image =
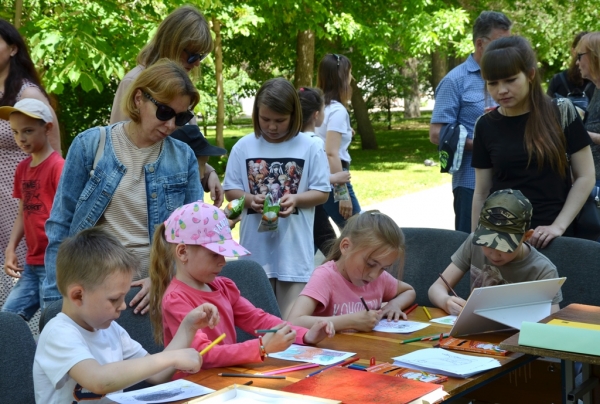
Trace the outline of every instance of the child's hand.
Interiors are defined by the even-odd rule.
[[[272,353],[284,351],[286,349],[293,343],[296,337],[296,331],[291,328],[287,323],[282,323],[272,328],[279,330],[275,333],[267,333],[262,337],[264,346],[266,353]]]
[[[188,330],[194,333],[199,329],[207,327],[214,328],[219,323],[220,319],[217,307],[209,303],[204,303],[191,311],[186,315],[182,323],[186,326]]]
[[[21,273],[24,269],[18,266],[18,258],[14,250],[8,251],[5,252],[5,256],[4,269],[6,274],[12,277],[17,278],[21,277],[20,271]]]
[[[350,172],[348,171],[341,171],[330,175],[330,182],[333,184],[343,184],[349,182],[351,178]]]
[[[353,212],[352,201],[350,200],[342,200],[340,201],[339,202],[339,211],[343,218],[347,219],[352,216]]]
[[[263,212],[264,203],[265,199],[265,195],[263,194],[254,194],[251,203],[251,208],[255,211],[259,213]]]
[[[382,310],[382,318],[387,318],[388,321],[397,321],[401,319],[406,320],[407,318],[406,314],[401,310],[400,303],[396,302],[392,300],[385,305]]]
[[[169,351],[169,355],[171,355],[174,361],[174,366],[176,370],[187,373],[196,373],[200,370],[202,363],[202,358],[196,350],[192,348],[187,348],[185,349],[180,349]]]
[[[286,218],[293,213],[297,203],[296,199],[296,195],[292,194],[285,194],[280,200],[280,211],[278,216],[282,218]]]
[[[446,312],[452,315],[459,315],[462,310],[466,303],[467,302],[463,299],[458,297],[453,296],[449,296],[446,302],[444,309]]]
[[[303,340],[305,344],[316,344],[321,341],[326,337],[332,338],[335,334],[335,329],[333,323],[330,321],[323,321],[323,320],[314,324],[308,332],[304,336]]]
[[[353,328],[359,331],[370,332],[378,323],[381,318],[382,314],[382,310],[368,310],[370,311],[362,310],[364,311],[357,312],[353,314],[355,317],[355,324]]]

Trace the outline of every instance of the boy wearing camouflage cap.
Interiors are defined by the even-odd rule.
[[[452,262],[442,274],[443,278],[437,279],[428,291],[429,300],[436,306],[451,314],[458,315],[466,303],[465,299],[455,296],[449,288],[456,286],[466,272],[470,272],[471,290],[477,287],[490,286],[509,283],[515,283],[545,279],[558,278],[558,273],[554,264],[526,241],[534,234],[530,227],[533,208],[529,200],[518,190],[507,189],[496,191],[487,198],[483,206],[477,228],[451,257]],[[560,289],[552,302],[552,312],[558,311],[562,295]],[[443,280],[448,282],[448,287]]]

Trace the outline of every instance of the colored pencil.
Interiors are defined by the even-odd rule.
[[[432,318],[431,314],[429,312],[425,306],[422,306],[423,309],[429,320],[433,319]]]
[[[405,340],[402,341],[401,344],[410,343],[410,342],[425,341],[436,340],[440,338],[440,335],[436,334],[434,335],[425,336],[421,337],[417,337]],[[444,336],[444,338],[448,337],[450,333],[446,333],[442,335]]]
[[[199,353],[200,356],[204,355],[206,353],[216,345],[223,340],[226,336],[226,335],[227,334],[223,333],[201,351]]]
[[[268,333],[275,333],[279,330],[277,329],[259,329],[255,330],[256,335],[257,334]]]
[[[369,308],[366,303],[363,297],[361,295],[360,299],[365,308],[366,311],[369,311]]]
[[[283,379],[287,378],[285,376],[267,375],[256,374],[238,373],[219,373],[218,376],[225,377],[238,377],[255,378],[276,379]]]
[[[442,280],[452,293],[455,297],[458,297],[457,293],[456,293],[450,285],[445,279],[441,273],[439,273],[439,276],[441,280]]]
[[[307,363],[309,364],[297,365],[283,368],[272,370],[273,371],[262,372],[263,375],[271,375],[289,372],[311,368],[318,367],[321,365],[314,363]]]
[[[408,308],[403,312],[407,315],[411,312],[418,307],[418,304],[414,304],[414,305]]]
[[[340,361],[330,365],[326,366],[323,368],[319,370],[315,371],[311,373],[306,376],[307,378],[315,375],[330,368],[338,366],[344,366],[350,364],[360,359],[358,358],[352,358],[354,359],[349,359],[344,361]]]

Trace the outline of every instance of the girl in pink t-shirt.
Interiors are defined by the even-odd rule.
[[[404,254],[404,234],[390,217],[377,211],[368,211],[349,219],[341,234],[332,246],[324,264],[316,268],[308,283],[292,307],[288,320],[297,326],[310,327],[324,320],[330,320],[338,331],[350,329],[361,331],[371,331],[382,318],[386,317],[388,321],[406,319],[406,315],[401,311],[414,301],[416,294],[411,286],[398,280],[387,272],[391,268],[398,265]],[[370,309],[366,311],[361,297]]]
[[[248,255],[248,251],[232,239],[228,220],[223,212],[216,207],[199,201],[177,208],[164,223],[157,227],[153,239],[150,269],[151,286],[150,297],[150,314],[156,342],[169,344],[187,313],[201,304],[210,303],[216,306],[219,312],[220,322],[213,328],[206,327],[197,332],[190,346],[200,351],[224,332],[227,337],[203,356],[202,369],[260,362],[267,354],[286,350],[292,343],[303,344],[316,344],[327,336],[333,336],[335,332],[332,323],[325,320],[316,323],[309,329],[289,325],[280,319],[257,308],[244,298],[232,280],[218,276],[225,263],[225,256],[230,257]],[[255,339],[237,344],[235,326],[254,336],[257,329],[279,329],[274,333],[267,333]]]

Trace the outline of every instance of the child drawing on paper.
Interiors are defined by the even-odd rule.
[[[213,328],[204,327],[193,335],[191,346],[200,351],[222,334],[227,334],[224,340],[202,356],[202,369],[260,362],[269,353],[284,351],[293,343],[304,344],[316,344],[328,336],[332,337],[335,332],[331,322],[321,321],[309,329],[289,325],[279,318],[253,306],[248,300],[241,296],[240,291],[232,280],[218,276],[225,263],[225,257],[235,257],[251,254],[246,249],[232,239],[229,223],[224,213],[216,207],[199,201],[175,209],[169,218],[156,229],[152,244],[150,273],[152,284],[150,295],[151,316],[155,339],[159,342],[169,343],[186,314],[202,303],[211,303],[217,308],[222,321]],[[259,338],[237,343],[235,325],[254,336],[257,329],[278,329],[275,333],[270,332]]]
[[[529,200],[518,190],[507,189],[494,192],[486,200],[481,210],[477,228],[465,241],[451,258],[452,262],[444,271],[441,278],[437,279],[429,289],[428,296],[433,304],[450,314],[458,315],[466,303],[464,299],[453,294],[449,288],[454,288],[466,273],[470,271],[471,290],[480,287],[547,279],[558,278],[558,273],[554,264],[527,242],[534,232],[530,229],[533,208]],[[552,312],[558,311],[562,296],[560,289],[552,302]],[[444,278],[448,283],[449,287],[443,282]]]
[[[404,254],[404,234],[390,217],[377,211],[368,211],[352,217],[348,220],[339,237],[334,243],[324,264],[315,269],[308,283],[294,304],[288,318],[293,324],[309,327],[325,319],[333,322],[337,330],[348,330],[371,331],[383,317],[390,321],[406,320],[406,315],[401,311],[414,301],[416,294],[411,286],[397,279],[388,272],[394,266],[398,264]],[[360,297],[364,299],[369,310],[365,310]],[[347,308],[342,314],[335,311],[342,307]],[[383,308],[381,302],[388,302]]]

